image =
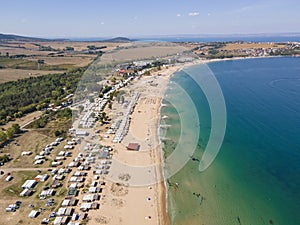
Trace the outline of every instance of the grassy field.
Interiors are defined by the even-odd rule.
[[[226,50],[237,50],[242,49],[259,48],[284,48],[285,46],[284,44],[270,43],[229,43],[221,49]]]
[[[10,173],[14,178],[9,182],[5,182],[4,178],[0,179],[0,195],[1,193],[0,208],[3,210],[0,210],[1,224],[24,224],[33,225],[40,224],[41,220],[46,217],[50,215],[52,211],[56,210],[59,205],[64,197],[67,190],[63,187],[57,189],[56,195],[52,197],[54,200],[54,205],[49,207],[45,206],[46,200],[40,200],[39,195],[42,190],[44,186],[48,186],[51,182],[51,177],[45,183],[39,182],[34,189],[34,194],[29,197],[20,197],[19,195],[22,190],[21,185],[28,179],[32,179],[39,173],[36,171],[18,171]],[[22,202],[20,208],[15,211],[17,212],[5,212],[5,208],[10,204],[14,204],[17,200]],[[28,217],[28,214],[33,210],[38,210],[42,209],[40,214],[38,217],[33,219]],[[33,207],[29,207],[29,205],[33,205]],[[42,172],[43,175],[45,172]]]
[[[121,43],[99,42],[80,42],[58,41],[56,41],[51,42],[18,42],[0,43],[0,51],[4,56],[8,51],[9,55],[13,55],[24,54],[29,56],[33,55],[42,56],[46,56],[51,53],[57,53],[64,50],[66,47],[70,47],[74,48],[75,53],[73,52],[65,52],[64,54],[68,55],[72,55],[77,54],[76,51],[80,51],[87,50],[87,46],[91,46],[100,47],[106,46],[107,47],[101,50],[105,51],[109,51],[114,49],[118,46],[123,45],[128,45],[125,43]],[[40,51],[40,46],[45,47],[51,46],[50,47],[54,50],[50,51]]]
[[[54,73],[62,73],[65,71],[61,70],[56,71],[46,70],[35,70],[17,69],[0,69],[0,83],[8,82],[9,81],[13,81],[29,77],[35,77],[49,74]]]
[[[33,179],[37,174],[37,172],[35,171],[25,171],[19,172],[12,172],[11,175],[13,176],[13,180],[9,182],[4,181],[4,179],[1,180],[1,185],[2,191],[1,196],[11,196],[18,197],[22,189],[21,185],[27,180],[29,179]]]
[[[3,69],[7,68],[23,70],[38,70],[36,71],[50,70],[54,71],[61,70],[66,70],[71,69],[76,67],[80,67],[86,65],[91,62],[94,58],[92,57],[81,57],[83,56],[78,57],[74,56],[75,57],[67,57],[61,56],[53,57],[36,56],[32,57],[20,58],[0,57],[0,68]],[[38,63],[38,60],[42,60],[45,62],[41,63]],[[49,61],[50,63],[47,62]]]
[[[39,199],[39,195],[43,189],[44,186],[49,186],[52,181],[52,175],[47,171],[50,166],[50,162],[57,156],[58,152],[62,151],[66,141],[64,141],[54,148],[50,155],[46,157],[49,159],[41,165],[33,165],[34,157],[48,144],[54,141],[55,139],[54,131],[58,129],[68,129],[71,123],[71,119],[65,118],[55,118],[46,125],[46,128],[38,129],[29,129],[20,136],[16,137],[6,146],[2,150],[4,154],[9,153],[12,159],[12,160],[4,165],[0,169],[5,169],[9,171],[13,177],[12,181],[6,182],[5,179],[7,172],[4,176],[0,176],[0,192],[1,196],[0,203],[0,217],[2,218],[0,224],[26,224],[31,225],[40,224],[42,219],[49,216],[52,212],[57,210],[66,194],[67,181],[62,187],[56,189],[56,194],[52,197],[55,202],[53,206],[45,206],[46,200]],[[34,189],[34,195],[27,197],[20,197],[19,195],[22,190],[21,185],[28,179],[33,179],[38,173],[39,175],[38,169],[42,170],[41,174],[49,173],[50,177],[45,183],[39,182]],[[5,208],[10,204],[14,204],[17,200],[22,202],[20,208],[15,212],[5,212]],[[39,210],[42,208],[40,215],[34,219],[27,217],[31,210]],[[21,151],[32,151],[33,154],[29,156],[21,156]],[[67,165],[72,159],[72,157],[67,157],[63,165]],[[29,207],[29,205],[33,205],[33,207]]]
[[[47,66],[60,65],[71,65],[74,67],[82,67],[87,65],[91,62],[92,62],[95,57],[95,56],[86,55],[82,54],[77,54],[73,56],[63,56],[45,57],[41,56],[36,58],[32,57],[33,58],[29,58],[29,60],[36,61],[39,59],[44,61]]]
[[[151,44],[145,43],[139,44],[135,43],[130,45],[128,44],[124,47],[114,51],[104,54],[101,58],[100,64],[112,63],[128,61],[151,59],[156,59],[161,57],[165,57],[178,54],[188,50],[186,47],[174,44],[166,43],[162,44],[162,43]]]
[[[54,148],[50,155],[46,156],[47,160],[43,164],[39,165],[34,165],[34,157],[39,154],[41,150],[56,139],[55,132],[58,130],[62,132],[61,136],[66,136],[67,131],[71,126],[71,118],[63,117],[59,117],[53,116],[51,120],[47,123],[45,127],[43,128],[34,129],[30,124],[25,127],[30,127],[30,129],[24,131],[21,135],[17,136],[5,146],[1,149],[2,153],[0,153],[1,156],[9,153],[12,160],[6,163],[3,167],[6,168],[46,168],[51,167],[51,163],[55,158],[59,152],[63,150],[64,142],[54,147]],[[21,156],[22,151],[30,151],[33,153],[28,156]]]
[[[7,145],[2,149],[3,153],[2,154],[10,153],[12,160],[4,165],[4,167],[13,168],[32,168],[36,166],[32,163],[34,162],[34,158],[36,155],[38,153],[48,144],[52,142],[53,140],[49,137],[36,131],[27,131],[19,137],[15,138],[12,142]],[[22,151],[31,151],[33,154],[29,156],[21,156]],[[46,167],[50,166],[48,165],[48,163]]]

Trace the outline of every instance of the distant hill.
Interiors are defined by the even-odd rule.
[[[22,36],[11,34],[1,34],[0,32],[0,41],[29,41],[27,42],[34,41],[66,41],[66,39],[47,39],[43,38],[29,37]]]
[[[119,43],[124,43],[131,42],[135,41],[128,38],[124,37],[118,37],[114,38],[101,41],[103,42],[108,42]]]
[[[7,41],[26,41],[30,42],[37,41],[43,42],[44,41],[71,41],[68,39],[49,39],[43,38],[29,37],[12,34],[4,34],[0,33],[0,42]],[[125,37],[117,37],[111,39],[101,40],[101,42],[106,42],[121,43],[126,43],[135,41]],[[95,39],[94,41],[96,41]]]

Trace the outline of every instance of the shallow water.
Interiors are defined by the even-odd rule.
[[[176,146],[180,136],[181,120],[177,110],[170,103],[170,99],[176,95],[177,107],[184,98],[178,97],[178,84],[187,92],[195,104],[200,122],[200,128],[190,125],[190,130],[200,129],[200,134],[198,145],[193,157],[180,171],[169,179],[169,213],[173,224],[204,224],[208,225],[223,224],[280,224],[291,225],[300,224],[300,219],[297,215],[300,209],[300,66],[300,58],[285,58],[250,59],[216,62],[207,64],[218,80],[224,95],[227,111],[227,128],[224,142],[216,159],[208,169],[201,173],[197,170],[199,163],[196,159],[200,160],[210,135],[210,111],[204,94],[195,83],[187,74],[201,71],[201,64],[176,73],[172,78],[163,103],[167,105],[161,109],[161,115],[168,116],[161,121],[171,126],[163,129],[165,158],[169,156]],[[187,116],[190,109],[188,107],[184,110]],[[185,141],[189,142],[189,136],[185,136]]]

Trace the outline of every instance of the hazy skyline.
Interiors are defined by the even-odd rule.
[[[18,34],[22,35],[44,37],[106,37],[121,36],[136,37],[146,35],[206,34],[236,34],[267,33],[300,32],[300,5],[299,0],[250,0],[231,0],[227,1],[221,0],[213,0],[209,1],[193,0],[140,1],[134,0],[127,1],[115,0],[108,1],[94,0],[62,0],[64,1],[52,0],[37,1],[31,0],[10,0],[12,1],[1,1],[0,29],[0,33]]]

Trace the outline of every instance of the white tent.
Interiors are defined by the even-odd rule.
[[[34,210],[33,210],[29,213],[28,217],[33,218],[37,217],[39,213],[38,211]]]
[[[62,203],[63,208],[64,207],[69,205],[70,201],[69,199],[65,199]]]

